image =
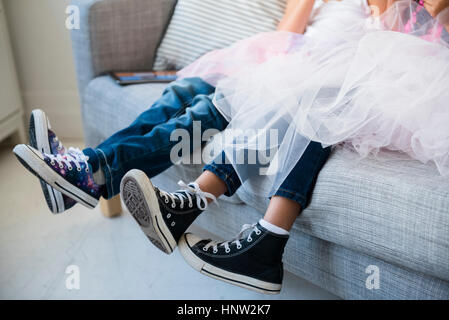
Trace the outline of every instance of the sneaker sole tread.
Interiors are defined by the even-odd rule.
[[[121,198],[130,214],[136,221],[149,240],[160,250],[167,254],[171,254],[177,246],[176,241],[166,226],[161,214],[158,199],[151,182],[144,173],[137,170],[132,170],[126,174],[121,183]]]

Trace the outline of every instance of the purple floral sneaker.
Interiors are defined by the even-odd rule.
[[[34,148],[44,153],[56,155],[65,153],[65,149],[54,132],[51,129],[47,116],[42,110],[37,109],[32,111],[30,119],[29,131],[30,141],[30,145]],[[52,213],[56,214],[61,213],[73,207],[77,202],[71,198],[66,196],[53,188],[40,179],[41,187],[48,206]]]
[[[58,191],[91,209],[95,208],[102,193],[103,187],[95,183],[88,160],[88,157],[82,153],[79,149],[73,148],[69,148],[67,152],[55,155],[43,153],[28,145],[20,144],[15,147],[13,151],[20,162],[32,173]]]

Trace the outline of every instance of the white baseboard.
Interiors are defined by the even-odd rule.
[[[23,92],[23,96],[25,107],[26,119],[33,109],[39,108],[45,111],[50,120],[52,128],[61,140],[64,139],[83,139],[83,135],[81,115],[79,96],[77,91],[69,90],[61,90],[57,91],[27,91]]]

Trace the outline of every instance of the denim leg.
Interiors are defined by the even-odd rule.
[[[272,196],[280,196],[294,201],[300,204],[304,210],[308,205],[319,173],[330,155],[331,147],[323,148],[321,144],[316,142],[311,142],[300,159],[279,188]],[[234,195],[242,183],[232,164],[227,163],[225,154],[224,152],[212,162],[204,167],[203,171],[209,171],[213,173],[225,183],[227,187],[226,197]]]
[[[330,155],[331,147],[323,148],[321,144],[316,142],[311,142],[298,162],[279,188],[273,195],[283,197],[294,201],[300,204],[303,210],[308,206],[319,173]]]
[[[107,189],[104,196],[110,198],[119,193],[119,186],[122,178],[130,169],[139,169],[144,171],[150,178],[164,171],[173,164],[170,158],[170,151],[179,141],[170,141],[171,133],[177,129],[184,129],[189,135],[191,146],[193,142],[193,121],[201,121],[201,135],[206,130],[211,129],[224,130],[228,123],[216,109],[212,102],[214,88],[198,78],[192,78],[179,81],[168,88],[162,97],[148,110],[139,116],[136,121],[127,128],[119,132],[104,142],[95,149],[86,149],[85,153],[94,160],[92,166],[98,161],[105,176]],[[157,109],[152,111],[153,107]]]
[[[170,83],[163,92],[161,97],[147,110],[140,114],[134,122],[126,128],[122,129],[111,136],[97,147],[98,148],[111,145],[116,144],[123,139],[130,137],[128,136],[144,135],[152,130],[155,126],[166,122],[170,119],[185,112],[185,109],[190,106],[195,96],[200,94],[211,95],[216,89],[199,78],[187,78]],[[90,157],[89,162],[95,172],[99,168],[99,159],[94,149],[88,148],[83,151]]]
[[[206,165],[203,169],[203,171],[209,171],[213,173],[225,183],[227,187],[226,196],[230,197],[235,194],[235,193],[241,185],[241,181],[236,172],[232,164],[227,163],[226,156],[223,151],[214,161]]]

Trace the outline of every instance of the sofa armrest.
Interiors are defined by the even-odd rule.
[[[72,0],[72,5],[78,6],[80,14],[80,29],[71,31],[73,53],[74,57],[80,95],[82,103],[85,88],[93,78],[108,71],[133,70],[147,70],[152,68],[157,47],[165,31],[167,23],[170,19],[176,0]]]

